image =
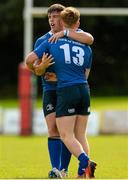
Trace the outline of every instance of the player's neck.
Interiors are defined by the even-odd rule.
[[[65,27],[65,29],[68,29],[72,31],[76,31],[77,29],[77,28]]]
[[[59,32],[63,30],[64,29],[60,29],[55,31],[53,30],[50,31],[54,34]]]

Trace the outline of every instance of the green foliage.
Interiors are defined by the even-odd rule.
[[[4,37],[8,36],[8,34],[12,33],[12,31],[16,33],[18,33],[19,29],[20,29],[23,22],[19,19],[22,18],[22,13],[24,1],[20,0],[16,1],[18,0],[7,0],[3,2],[1,0],[0,3],[0,22],[1,26],[0,31],[0,37],[1,37],[5,38]]]
[[[40,179],[47,178],[48,172],[51,168],[48,155],[47,144],[47,138],[38,136],[24,137],[12,136],[14,137],[4,136],[0,136],[0,179],[13,179],[17,178],[28,179]],[[90,149],[91,149],[90,158],[96,161],[98,165],[96,172],[96,178],[105,179],[127,179],[128,177],[128,136],[103,136],[91,137],[90,135],[89,139]],[[73,156],[69,168],[69,178],[76,178],[77,174],[78,160],[75,158]]]
[[[128,22],[128,17],[108,17],[88,17],[85,23],[84,18],[83,16],[81,20],[81,25],[83,29],[87,26],[87,28],[90,27],[90,20],[91,22],[91,30],[86,29],[93,34],[95,40],[93,46],[92,44],[93,54],[93,61],[91,73],[89,79],[89,80],[93,95],[105,95],[103,94],[112,95],[120,95],[127,94],[128,90],[128,73],[126,67],[128,67],[128,63],[127,58],[128,54],[127,47],[128,35],[127,37],[128,27],[127,20]],[[95,34],[94,29],[96,29],[96,33]]]

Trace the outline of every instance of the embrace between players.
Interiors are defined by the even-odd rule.
[[[80,15],[79,11],[75,8],[71,7],[65,7],[60,4],[54,4],[48,8],[48,19],[51,30],[47,33],[39,38],[36,42],[34,46],[34,50],[28,54],[25,60],[27,67],[34,73],[42,78],[43,104],[43,109],[48,129],[48,147],[49,153],[52,169],[48,174],[48,178],[61,178],[68,177],[68,168],[72,154],[77,158],[79,162],[78,167],[77,178],[94,178],[94,174],[96,166],[96,163],[89,159],[89,146],[86,135],[86,131],[88,119],[90,112],[90,95],[89,86],[87,81],[91,67],[92,61],[92,51],[89,45],[93,44],[93,38],[91,34],[83,31],[79,29],[80,21]]]

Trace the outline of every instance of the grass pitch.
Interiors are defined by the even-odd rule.
[[[128,110],[128,96],[113,97],[109,97],[105,96],[107,97],[91,97],[91,109],[97,111],[98,109],[98,111],[114,109],[115,110]],[[17,99],[0,99],[0,108],[15,108],[19,107],[19,100]],[[35,108],[41,108],[42,106],[42,99],[40,98],[41,99],[37,99],[35,103]]]
[[[51,169],[50,163],[48,155],[47,144],[47,137],[35,136],[26,137],[12,136],[0,136],[0,179],[6,179],[10,178],[11,179],[20,178],[43,179],[47,178],[48,171]],[[128,179],[128,136],[103,136],[91,137],[93,136],[88,137],[91,151],[90,158],[95,160],[98,164],[96,172],[96,178],[103,179]],[[75,178],[77,173],[78,161],[73,157],[72,157],[69,168],[69,178]]]

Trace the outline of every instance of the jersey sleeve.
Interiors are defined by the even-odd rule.
[[[42,42],[46,40],[46,35],[42,36],[42,37],[37,39],[34,45],[34,49],[36,49]]]
[[[50,37],[51,36],[50,33],[46,33],[46,34],[37,39],[34,45],[34,49],[36,49],[40,44],[46,40],[48,40]]]
[[[36,47],[33,52],[37,55],[39,59],[42,58],[42,57],[44,53],[48,53],[48,41],[46,40],[38,46],[37,45],[37,49]]]

